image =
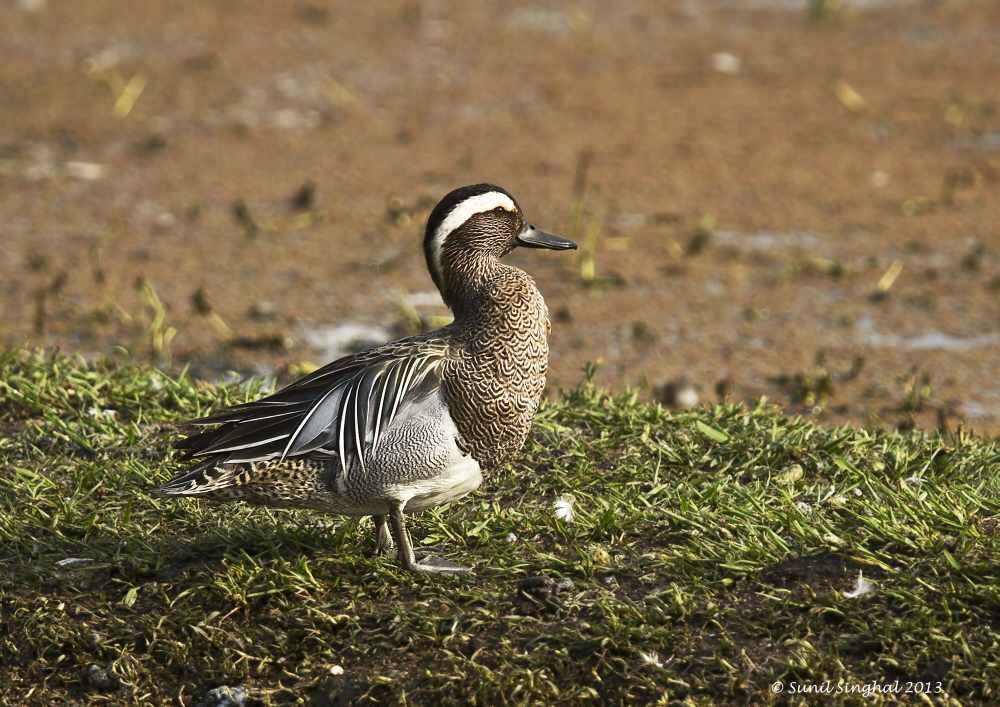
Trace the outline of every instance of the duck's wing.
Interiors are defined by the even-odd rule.
[[[447,344],[440,340],[423,338],[399,341],[335,361],[265,398],[233,407],[190,422],[197,425],[214,425],[212,429],[192,435],[177,444],[188,458],[212,457],[218,462],[233,464],[294,458],[307,455],[336,457],[345,473],[356,465],[364,468],[366,451],[376,445],[381,434],[395,418],[403,403],[424,396],[440,385],[443,365],[447,356]]]

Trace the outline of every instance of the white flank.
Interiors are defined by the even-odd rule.
[[[449,235],[474,215],[490,211],[499,207],[512,212],[518,209],[511,198],[502,192],[486,192],[466,199],[454,207],[437,229],[430,245],[432,257],[436,272],[441,275],[441,267],[440,254],[444,243]]]

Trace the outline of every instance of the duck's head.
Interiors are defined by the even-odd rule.
[[[484,267],[493,259],[499,259],[517,247],[543,248],[554,250],[565,250],[578,248],[573,241],[545,232],[528,223],[514,197],[503,188],[492,184],[476,184],[455,189],[444,197],[430,213],[425,233],[424,248],[428,266],[435,283],[447,300],[448,284],[451,278],[471,275],[477,267]]]

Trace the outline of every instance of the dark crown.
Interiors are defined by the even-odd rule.
[[[430,214],[425,231],[425,247],[430,243],[441,224],[454,209],[464,201],[472,197],[492,192],[500,193],[509,197],[519,209],[516,200],[508,191],[497,185],[486,183],[459,187],[443,197]]]

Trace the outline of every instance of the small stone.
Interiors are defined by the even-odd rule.
[[[320,123],[320,115],[318,111],[314,110],[301,111],[296,109],[288,108],[275,110],[271,115],[271,124],[278,128],[285,129],[309,129],[317,127]]]
[[[176,218],[168,211],[164,210],[156,216],[153,223],[156,228],[164,231],[169,230],[176,224]]]
[[[869,180],[870,186],[875,189],[882,189],[886,187],[890,180],[889,174],[881,170],[876,170],[871,173]]]
[[[728,52],[716,52],[711,57],[711,64],[713,69],[718,72],[728,75],[736,75],[740,73],[742,66],[741,59],[733,54]]]
[[[68,176],[85,181],[94,181],[102,179],[105,175],[106,169],[103,165],[96,163],[77,161],[70,161],[65,164],[65,172]]]
[[[110,692],[118,689],[119,685],[118,679],[105,668],[96,664],[89,664],[84,671],[84,680],[91,688],[104,692]]]
[[[195,707],[245,707],[248,696],[245,688],[241,686],[234,687],[223,685],[208,691],[202,699],[197,702]]]
[[[700,397],[697,390],[694,385],[683,379],[668,382],[661,387],[659,393],[659,399],[666,405],[670,407],[682,409],[690,409],[696,407],[700,401]]]
[[[567,578],[553,578],[542,575],[526,577],[519,582],[519,591],[537,598],[547,598],[572,589],[573,585],[572,581]]]
[[[154,201],[148,200],[143,200],[136,207],[134,211],[135,217],[139,222],[149,224],[155,229],[161,231],[166,231],[171,229],[176,223],[176,218],[170,211]]]
[[[276,306],[273,302],[266,300],[256,300],[251,306],[249,312],[249,316],[253,319],[260,321],[266,321],[273,320],[276,316],[277,310]]]

